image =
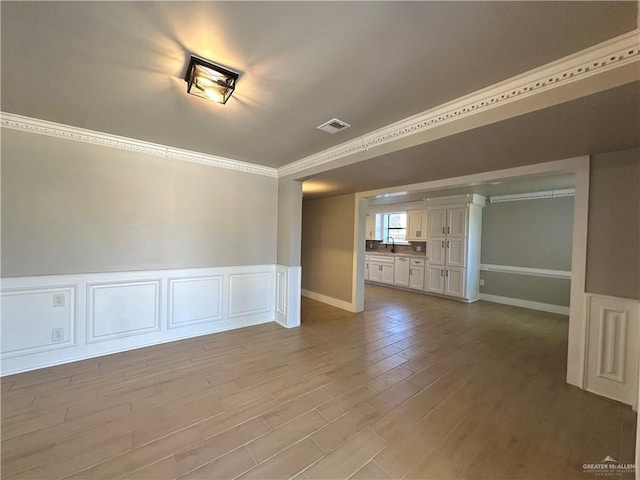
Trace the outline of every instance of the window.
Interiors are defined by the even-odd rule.
[[[388,237],[392,237],[395,243],[406,242],[406,213],[400,213],[382,214],[383,238],[383,243],[387,243]]]

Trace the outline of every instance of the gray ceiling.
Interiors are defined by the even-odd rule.
[[[636,147],[640,146],[640,84],[635,82],[620,87],[492,124],[361,162],[338,168],[313,176],[305,190],[305,199],[371,190],[430,181],[568,158]]]
[[[636,28],[637,2],[148,2],[1,2],[2,70],[2,110],[66,124],[275,167],[283,165],[411,115]],[[485,161],[500,164],[541,161],[628,145],[637,132],[615,133],[625,121],[637,121],[637,84],[444,139],[366,163],[368,172],[378,172],[377,180],[363,175],[361,163],[323,174],[322,180],[340,183],[340,193],[420,176],[424,180],[460,170],[486,170]],[[190,52],[204,56],[241,72],[236,94],[225,107],[186,94],[183,77]],[[317,131],[314,127],[335,116],[353,125],[351,129],[332,136]]]

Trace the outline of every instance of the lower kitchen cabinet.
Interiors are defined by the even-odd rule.
[[[394,261],[393,257],[389,257],[370,255],[369,257],[368,280],[371,281],[385,284],[394,285]]]
[[[427,284],[424,291],[446,295],[454,297],[465,298],[465,288],[466,270],[463,268],[452,267],[437,265],[430,265],[427,269]]]
[[[411,259],[410,263],[409,280],[409,288],[419,290],[424,290],[424,278],[425,276],[424,259]]]
[[[383,283],[393,285],[394,283],[394,268],[393,264],[382,264],[381,267],[381,283]]]
[[[394,284],[397,286],[408,287],[410,280],[410,257],[395,257]]]

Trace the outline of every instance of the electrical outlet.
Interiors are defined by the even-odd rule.
[[[52,342],[60,342],[64,341],[64,328],[60,327],[61,328],[53,328],[52,331]]]
[[[53,307],[64,307],[65,305],[65,295],[61,293],[59,293],[53,295]]]
[[[479,284],[480,286],[484,286],[484,279],[480,279]]]
[[[422,251],[422,247],[420,246],[416,246],[416,251],[420,252]]]

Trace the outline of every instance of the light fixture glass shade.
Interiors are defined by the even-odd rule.
[[[236,82],[239,74],[214,63],[192,55],[185,78],[188,85],[187,92],[193,95],[212,100],[222,104],[225,104],[232,94],[235,88]]]

